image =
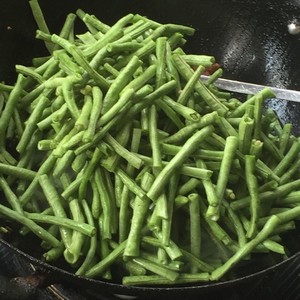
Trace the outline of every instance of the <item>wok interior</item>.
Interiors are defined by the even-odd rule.
[[[300,15],[300,5],[293,1],[252,1],[204,0],[200,1],[184,0],[146,1],[142,0],[126,1],[122,0],[98,1],[91,0],[79,1],[39,0],[51,32],[58,32],[63,24],[66,14],[81,8],[87,12],[95,15],[108,24],[112,23],[129,12],[138,13],[160,22],[171,22],[193,26],[196,30],[196,34],[189,38],[185,48],[187,52],[214,55],[217,62],[221,64],[224,70],[224,77],[283,88],[300,89],[299,77],[300,73],[300,37],[289,34],[286,26]],[[13,83],[15,77],[14,64],[21,64],[29,65],[33,57],[47,54],[42,42],[35,39],[35,25],[27,1],[11,0],[2,0],[0,4],[0,80]],[[300,105],[279,100],[270,100],[267,105],[275,109],[283,123],[291,121],[294,125],[294,134],[300,134],[299,117]],[[28,253],[32,253],[25,240],[19,240],[16,245]],[[289,242],[291,254],[300,250],[294,244],[295,239],[287,236]],[[252,272],[246,264],[247,273]],[[241,267],[241,276],[246,275]],[[39,253],[34,254],[37,258]],[[266,266],[260,265],[262,269]]]

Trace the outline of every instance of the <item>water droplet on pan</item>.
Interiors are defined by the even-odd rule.
[[[300,23],[297,21],[294,20],[290,22],[287,27],[288,27],[288,32],[293,35],[296,35],[300,33]]]

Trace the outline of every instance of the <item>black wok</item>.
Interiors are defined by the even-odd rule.
[[[296,20],[300,21],[300,2],[293,0],[289,1],[273,0],[262,1],[256,0],[175,0],[154,1],[132,0],[118,0],[103,1],[87,0],[83,1],[69,0],[39,0],[51,32],[59,32],[67,13],[75,12],[78,7],[95,15],[108,24],[112,23],[125,14],[130,12],[142,14],[161,22],[170,22],[190,25],[196,28],[196,34],[189,39],[185,49],[190,53],[213,54],[224,69],[224,77],[283,88],[288,88],[300,90],[300,35],[291,35],[287,28],[288,24]],[[269,280],[277,272],[282,272],[287,267],[299,262],[300,246],[291,246],[291,257],[285,261],[264,269],[258,269],[254,272],[229,281],[201,285],[170,287],[128,287],[113,283],[99,280],[84,279],[62,270],[56,267],[50,266],[35,258],[24,253],[30,253],[25,243],[20,242],[0,240],[2,246],[7,247],[47,272],[49,283],[66,281],[98,292],[142,296],[143,298],[156,296],[163,297],[183,297],[189,295],[197,295],[212,294],[233,286],[237,289],[242,290],[246,287],[256,288],[257,284],[267,285]],[[36,56],[47,54],[42,42],[35,39],[35,26],[27,0],[1,0],[0,5],[0,81],[4,80],[9,83],[13,83],[15,78],[14,64],[21,64],[30,65],[31,59]],[[276,110],[282,122],[293,122],[295,129],[295,135],[300,133],[299,119],[300,113],[300,105],[279,100],[270,100],[267,104]],[[299,229],[294,235],[294,240],[300,241]]]

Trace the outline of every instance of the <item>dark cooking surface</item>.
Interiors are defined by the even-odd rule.
[[[268,0],[264,1],[228,0],[154,0],[150,1],[140,0],[127,1],[123,0],[98,1],[92,0],[40,0],[41,5],[44,10],[51,32],[58,32],[65,18],[66,14],[80,8],[94,14],[106,23],[111,23],[125,14],[130,12],[143,14],[161,22],[175,22],[194,26],[197,30],[195,36],[189,39],[186,49],[191,53],[205,53],[214,55],[219,63],[223,64],[225,77],[262,84],[286,88],[300,89],[300,35],[294,36],[289,34],[287,28],[288,23],[300,17],[300,3],[296,1]],[[12,83],[15,77],[14,65],[19,63],[29,65],[32,57],[47,54],[41,41],[34,40],[35,28],[27,0],[0,0],[0,81],[4,80]],[[276,274],[256,281],[254,285],[229,288],[221,291],[221,295],[229,294],[228,299],[267,299],[269,296],[276,300],[275,295],[280,295],[286,299],[297,299],[297,285],[294,285],[300,271],[296,267],[300,262],[295,260],[290,269],[282,270]],[[296,128],[300,128],[299,118],[300,105],[278,100],[272,100],[268,104],[276,109],[283,122],[292,121]],[[214,292],[214,299],[219,297]],[[4,268],[0,263],[0,271]],[[278,276],[283,272],[283,277]]]
[[[29,264],[23,260],[17,255],[12,253],[4,246],[0,244],[0,291],[1,299],[18,300],[86,300],[90,299],[101,300],[117,300],[121,298],[112,294],[105,294],[99,289],[97,293],[85,289],[67,284],[57,284],[46,287],[42,286],[38,288],[32,287],[28,283],[33,282],[33,278],[39,278],[39,276],[27,277],[33,273]],[[297,300],[300,294],[300,280],[299,276],[300,270],[300,255],[293,262],[283,268],[279,268],[277,272],[273,272],[267,276],[262,276],[255,282],[250,285],[245,285],[230,287],[219,291],[211,292],[201,295],[202,300],[211,300],[215,299],[232,300],[272,299]],[[186,297],[181,295],[180,297],[173,296],[169,298],[164,297],[163,299],[182,300],[193,300],[200,299],[197,295],[192,296],[188,294]],[[146,296],[140,297],[134,297],[131,299],[141,300],[154,299],[152,294],[148,299]],[[16,283],[16,278],[23,278],[23,285]],[[161,299],[158,294],[157,299]]]

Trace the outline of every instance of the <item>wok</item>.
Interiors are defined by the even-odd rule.
[[[289,1],[273,0],[260,1],[256,0],[171,0],[157,1],[133,0],[129,1],[121,0],[100,1],[88,0],[83,1],[75,0],[71,1],[63,0],[39,0],[51,32],[59,32],[67,13],[74,12],[79,8],[96,15],[106,23],[111,24],[121,17],[130,12],[142,14],[160,22],[170,22],[194,26],[196,30],[195,36],[189,38],[185,47],[186,51],[192,53],[210,54],[215,56],[217,62],[221,64],[224,70],[224,77],[244,81],[283,88],[288,88],[300,90],[300,35],[291,35],[287,28],[288,24],[300,18],[300,2],[293,0]],[[292,247],[292,256],[284,262],[278,263],[271,267],[259,270],[236,279],[216,283],[171,287],[129,287],[106,281],[87,279],[82,278],[45,263],[34,257],[28,255],[29,247],[23,242],[12,240],[6,241],[2,238],[1,244],[47,272],[49,283],[66,281],[102,293],[122,294],[154,298],[155,296],[164,297],[183,297],[189,295],[201,295],[221,291],[233,286],[239,289],[260,284],[267,284],[270,277],[288,267],[299,262],[300,247]],[[15,79],[14,64],[21,64],[30,65],[32,58],[47,53],[41,41],[35,40],[35,31],[36,27],[27,1],[13,0],[1,0],[0,5],[0,81],[4,80],[8,83],[13,83]],[[300,105],[285,101],[270,99],[266,105],[274,108],[283,122],[292,122],[294,126],[294,134],[300,134],[299,118],[300,114]],[[300,238],[299,231],[293,234],[299,245]]]

